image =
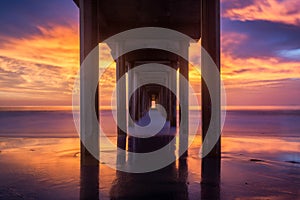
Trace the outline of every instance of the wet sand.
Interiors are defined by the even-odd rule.
[[[189,151],[188,159],[181,161],[177,161],[166,168],[158,171],[144,174],[133,174],[118,172],[110,168],[101,160],[98,173],[91,169],[84,172],[80,166],[79,140],[74,125],[72,111],[0,111],[0,199],[8,200],[13,199],[86,199],[86,194],[93,193],[101,199],[156,199],[176,199],[185,200],[218,198],[223,199],[300,199],[299,189],[300,185],[300,110],[264,110],[228,111],[222,137],[222,156],[219,170],[211,167],[218,166],[219,161],[209,160],[201,160],[198,155],[201,142],[200,129]],[[104,130],[112,141],[116,141],[116,127],[110,111],[102,111],[100,119]],[[88,177],[101,184],[84,184]],[[190,122],[198,118],[192,112]],[[208,172],[204,177],[202,171]],[[110,162],[116,162],[113,158]]]
[[[299,153],[300,147],[300,138],[246,137],[223,136],[222,141],[221,178],[215,177],[216,181],[220,180],[220,184],[213,191],[222,199],[299,199],[300,173]],[[15,138],[1,137],[0,142],[0,199],[77,199],[85,197],[80,196],[80,190],[83,186],[80,180],[80,165],[79,138]],[[201,183],[201,160],[198,156],[200,140],[198,136],[189,150],[189,156],[186,161],[174,163],[165,169],[155,172],[144,174],[132,174],[117,172],[100,162],[99,195],[101,199],[204,199],[207,187]]]

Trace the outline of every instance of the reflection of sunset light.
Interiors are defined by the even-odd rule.
[[[263,139],[260,135],[260,137],[223,137],[222,140],[222,151],[225,152],[238,152],[257,153],[261,154],[268,153],[274,153],[274,154],[282,152],[295,152],[299,151],[299,141],[298,143],[296,139],[295,142],[288,142],[288,146],[286,141],[281,138],[273,138],[263,137]]]

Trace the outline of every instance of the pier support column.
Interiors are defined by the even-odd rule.
[[[116,81],[118,82],[117,95],[116,94],[117,102],[117,125],[118,123],[117,132],[117,147],[123,150],[126,150],[127,132],[127,123],[126,102],[126,78],[120,78],[126,74],[125,58],[124,56],[120,56],[116,61]],[[126,159],[126,155],[124,153],[118,152],[118,161],[116,161],[120,164],[125,163]],[[115,45],[117,45],[116,49],[119,56],[122,49],[122,43],[120,42]],[[126,128],[126,130],[122,130],[120,127],[124,129]]]
[[[212,91],[208,91],[208,88],[203,78],[202,79],[202,84],[201,88],[202,94],[202,136],[204,141],[209,126],[212,120],[215,125],[213,130],[215,135],[220,135],[220,71],[220,0],[202,0],[202,35],[201,33],[202,41],[202,46],[208,53],[215,63],[219,70],[219,74],[211,74],[215,71],[209,69],[215,66],[208,66],[210,65],[206,57],[202,52],[202,65],[201,63],[202,71],[202,75],[205,74],[207,79],[209,79],[212,84]],[[208,156],[217,157],[221,157],[221,151],[220,138],[214,147],[210,152]],[[213,109],[217,112],[214,114],[215,118],[211,118],[212,116],[212,100],[218,108]]]
[[[163,87],[160,87],[159,96],[159,104],[164,107],[164,92]]]
[[[170,126],[171,126],[172,118],[173,118],[172,114],[173,116],[172,109],[172,94],[171,90],[168,90],[167,97],[168,95],[167,101],[168,99],[168,106],[167,104],[168,108],[168,113],[167,117],[168,116],[167,120],[170,122]],[[169,86],[170,88],[170,85]]]
[[[182,158],[183,158],[187,157],[188,153],[187,149],[188,147],[189,122],[189,88],[188,84],[189,78],[189,65],[188,61],[181,57],[179,57],[179,71],[182,76],[180,76],[179,81],[179,86],[180,116],[180,134],[179,149],[180,153],[183,153],[181,157]],[[183,51],[183,55],[188,59],[188,55],[189,43],[187,42],[182,41],[181,44],[181,51]],[[183,79],[187,79],[184,82]]]
[[[147,110],[147,98],[145,89],[143,86],[142,93],[142,98],[143,96],[142,101],[142,112],[143,110],[142,114],[143,112],[142,116],[144,116],[146,114]]]
[[[170,86],[174,92],[174,95],[171,91],[170,102],[171,100],[170,106],[170,110],[171,116],[170,123],[171,127],[176,127],[177,119],[177,108],[176,110],[177,102],[176,96],[177,88],[177,75],[176,71],[172,70],[170,74],[170,78],[171,84]],[[172,65],[171,67],[176,70],[177,68],[177,62],[172,62],[171,65]]]
[[[168,108],[168,94],[170,93],[167,93],[167,88],[166,87],[162,87],[163,93],[163,106],[166,112],[166,120],[167,122],[169,117]]]
[[[132,127],[134,126],[135,114],[135,105],[136,107],[135,98],[135,93],[131,93],[134,92],[133,90],[135,82],[134,81],[134,73],[129,71],[132,69],[132,63],[128,63],[128,92],[128,100],[129,106],[128,104],[129,113],[131,116],[128,117],[128,126]],[[132,120],[130,120],[130,117],[131,117]],[[129,96],[131,94],[133,95]]]
[[[80,158],[80,199],[99,199],[99,163],[98,159],[99,155],[99,125],[97,119],[99,120],[98,86],[99,70],[99,53],[97,45],[99,41],[98,32],[99,34],[98,21],[98,0],[79,0],[80,14],[80,61],[81,65],[80,72],[80,135],[81,139],[80,150],[81,151]],[[88,144],[89,150],[86,148]],[[93,155],[88,151],[92,151]]]
[[[141,103],[140,101],[141,109],[141,119],[143,117],[145,110],[145,104],[144,100],[145,100],[144,88],[142,86],[141,88]]]
[[[141,87],[137,88],[137,102],[136,106],[137,110],[137,117],[136,115],[137,119],[135,120],[139,121],[141,116],[141,88],[139,88]]]
[[[201,85],[202,97],[202,141],[206,136],[207,132],[211,122],[214,122],[213,131],[212,133],[219,137],[221,131],[220,126],[220,72],[218,74],[211,74],[215,70],[210,70],[210,66],[207,57],[202,53],[201,65],[202,69],[202,76],[205,74],[206,78],[212,83],[211,87],[212,91],[208,90],[207,84],[202,77],[202,87]],[[201,35],[202,39],[202,46],[207,52],[220,70],[220,0],[202,0],[202,31]],[[202,158],[201,187],[201,199],[220,199],[220,170],[221,166],[220,162],[221,154],[221,149],[220,138],[213,148],[205,158]],[[218,107],[214,109],[215,113],[213,113],[214,118],[212,118],[212,102]],[[203,152],[207,147],[203,146]]]
[[[132,111],[132,120],[133,118],[134,122],[136,122],[138,118],[137,116],[138,110],[137,103],[138,105],[138,89],[136,88],[137,86],[137,76],[135,72],[131,72],[133,85],[132,85],[135,90],[132,97],[131,96],[133,104]],[[134,67],[133,65],[132,67]]]

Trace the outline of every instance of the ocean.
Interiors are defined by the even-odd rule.
[[[0,199],[86,199],[91,193],[98,197],[92,199],[172,199],[189,200],[206,198],[211,186],[202,183],[203,177],[202,161],[198,155],[201,142],[201,129],[198,129],[195,140],[189,149],[188,157],[185,162],[178,161],[164,169],[154,172],[143,174],[133,174],[116,171],[100,160],[99,177],[94,177],[97,172],[90,173],[95,185],[85,184],[86,177],[90,172],[83,172],[80,163],[80,141],[74,123],[72,110],[60,108],[51,109],[45,108],[27,108],[12,108],[0,109]],[[300,109],[272,108],[254,109],[231,109],[227,111],[222,136],[222,155],[220,167],[220,175],[215,175],[216,181],[220,183],[214,188],[213,193],[219,199],[299,199],[300,171]],[[112,141],[116,141],[116,127],[110,110],[102,110],[100,114],[101,125]],[[193,123],[198,121],[199,113],[191,110],[189,122]]]
[[[35,110],[30,110],[23,108],[0,110],[0,137],[56,137],[63,138],[78,137],[73,118],[72,110],[65,110],[57,108],[56,110],[43,110],[43,108]],[[284,110],[279,108],[274,110],[267,109],[253,110],[237,110],[235,109],[227,111],[224,125],[222,133],[225,136],[258,136],[262,135],[270,137],[300,137],[300,110],[294,109]],[[108,110],[104,110],[100,112],[101,125],[104,130],[110,134],[114,135],[116,132],[116,128],[114,120],[112,116],[112,112]],[[190,110],[190,123],[196,121],[200,114]],[[201,123],[201,118],[198,118],[199,122]],[[201,132],[199,128],[199,133]]]

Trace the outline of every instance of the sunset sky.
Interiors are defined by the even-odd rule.
[[[225,83],[227,94],[227,105],[275,105],[300,106],[300,0],[222,0],[222,77]],[[72,0],[12,0],[1,2],[0,15],[0,106],[19,106],[34,105],[38,106],[53,105],[63,105],[70,106],[72,102],[72,90],[75,77],[79,68],[79,14],[78,9]],[[191,73],[191,80],[201,78]],[[112,81],[114,77],[112,73],[106,79]]]

